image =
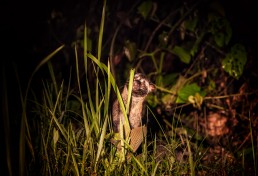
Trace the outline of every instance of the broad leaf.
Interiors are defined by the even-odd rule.
[[[247,56],[245,48],[241,44],[237,44],[233,46],[230,51],[222,61],[222,66],[224,70],[232,76],[236,78],[237,79],[242,75],[243,71],[245,65],[247,60]]]
[[[152,8],[152,4],[153,5],[151,1],[146,1],[142,2],[140,6],[138,8],[139,15],[140,13],[142,15],[144,19],[148,19],[147,18],[151,12]]]
[[[175,46],[172,51],[173,53],[179,57],[181,61],[187,64],[189,64],[191,59],[190,53],[183,48],[179,46]]]
[[[178,96],[176,102],[177,103],[185,103],[189,102],[189,97],[192,96],[196,97],[196,95],[205,96],[205,92],[201,91],[201,88],[195,83],[191,84],[185,86],[178,91]]]
[[[214,37],[214,40],[216,44],[220,47],[222,47],[228,44],[231,38],[232,34],[232,30],[229,22],[224,18],[218,17],[211,14],[210,17],[211,22],[210,26],[210,30],[209,30]]]
[[[130,62],[133,61],[136,55],[136,49],[137,51],[136,46],[137,45],[133,42],[127,41],[125,42],[124,51],[126,56]]]
[[[192,19],[186,20],[185,21],[185,28],[190,31],[193,32],[195,31],[198,21],[198,17],[197,16]]]

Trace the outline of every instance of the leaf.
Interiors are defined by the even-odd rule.
[[[176,82],[169,91],[172,93],[170,94],[165,94],[162,98],[162,102],[164,105],[168,105],[176,102],[177,96],[175,95],[177,95],[179,90],[184,87],[187,81],[188,80],[184,77],[180,75]]]
[[[191,95],[188,97],[188,101],[193,105],[193,107],[200,109],[201,109],[201,106],[203,102],[203,96],[201,96],[198,92],[194,94],[196,95],[195,96]]]
[[[242,75],[244,67],[247,61],[247,54],[244,46],[240,44],[237,44],[233,46],[230,51],[222,61],[222,68],[230,75],[237,79]]]
[[[197,39],[194,44],[192,48],[191,47],[190,55],[193,56],[196,54],[199,49],[200,44],[204,37],[206,33],[207,32],[202,32],[200,36],[197,37]]]
[[[136,49],[137,51],[136,44],[133,42],[127,41],[125,42],[124,51],[126,56],[131,63],[134,59],[136,55]]]
[[[193,32],[195,31],[198,21],[198,17],[197,16],[192,19],[186,20],[185,21],[185,28],[190,31]]]
[[[185,86],[178,91],[178,96],[176,102],[177,103],[185,103],[189,102],[189,97],[191,96],[195,97],[200,95],[201,96],[205,96],[205,92],[201,91],[201,88],[195,83],[191,84]]]
[[[170,73],[163,76],[162,74],[162,87],[167,87],[167,86],[175,84],[176,80],[178,76],[178,73]]]
[[[59,138],[59,132],[58,129],[57,131],[55,127],[53,130],[53,138],[54,144],[55,146]]]
[[[220,47],[222,47],[228,44],[231,38],[232,34],[232,30],[229,22],[224,18],[213,15],[215,14],[210,14],[210,28],[209,30],[214,37],[214,40],[216,44]]]
[[[138,8],[138,13],[142,15],[144,19],[148,19],[147,18],[149,15],[152,9],[152,5],[153,5],[151,1],[146,1],[142,2],[140,6]]]
[[[179,57],[181,61],[187,64],[189,64],[191,59],[190,53],[183,48],[179,46],[175,46],[172,51],[173,53]]]

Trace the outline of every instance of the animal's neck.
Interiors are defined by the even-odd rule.
[[[146,96],[135,96],[131,95],[131,103],[134,104],[143,103]],[[125,104],[127,103],[128,93],[128,88],[125,86],[122,93],[122,97]]]

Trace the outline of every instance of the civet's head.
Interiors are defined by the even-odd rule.
[[[133,84],[132,89],[132,96],[139,97],[144,97],[148,95],[150,93],[155,91],[156,89],[155,85],[152,83],[150,81],[146,76],[140,73],[136,73],[134,76]],[[127,85],[128,87],[128,83],[127,81]]]

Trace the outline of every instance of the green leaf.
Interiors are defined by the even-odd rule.
[[[242,75],[244,67],[247,61],[247,54],[244,46],[240,44],[237,44],[233,46],[230,51],[222,61],[222,68],[230,75],[237,79]]]
[[[130,62],[134,60],[136,55],[136,49],[137,51],[136,44],[133,42],[127,41],[125,42],[124,51],[126,56]]]
[[[185,86],[178,91],[178,96],[176,102],[177,103],[187,103],[188,101],[189,96],[195,96],[197,92],[198,93],[202,96],[205,96],[205,92],[200,90],[202,89],[195,83],[192,84],[190,84]]]
[[[214,37],[214,40],[216,44],[220,47],[222,47],[228,44],[231,38],[232,34],[232,30],[229,22],[224,18],[215,16],[216,15],[210,14],[210,28],[209,30]]]
[[[200,36],[197,36],[197,39],[194,44],[192,48],[191,47],[190,55],[193,56],[198,52],[200,44],[204,37],[206,33],[207,32],[202,32]]]
[[[198,17],[194,17],[193,19],[186,20],[185,23],[185,29],[190,30],[188,31],[194,32],[196,28],[198,21]]]
[[[142,15],[144,19],[148,19],[147,18],[149,15],[152,9],[152,5],[153,5],[151,1],[146,1],[142,2],[140,6],[138,8],[138,13]]]
[[[190,53],[183,48],[179,46],[175,46],[172,51],[173,53],[179,57],[181,61],[187,64],[189,64],[191,59]]]
[[[171,74],[162,75],[162,87],[166,87],[170,85],[174,85],[178,76],[178,73],[169,73]]]

